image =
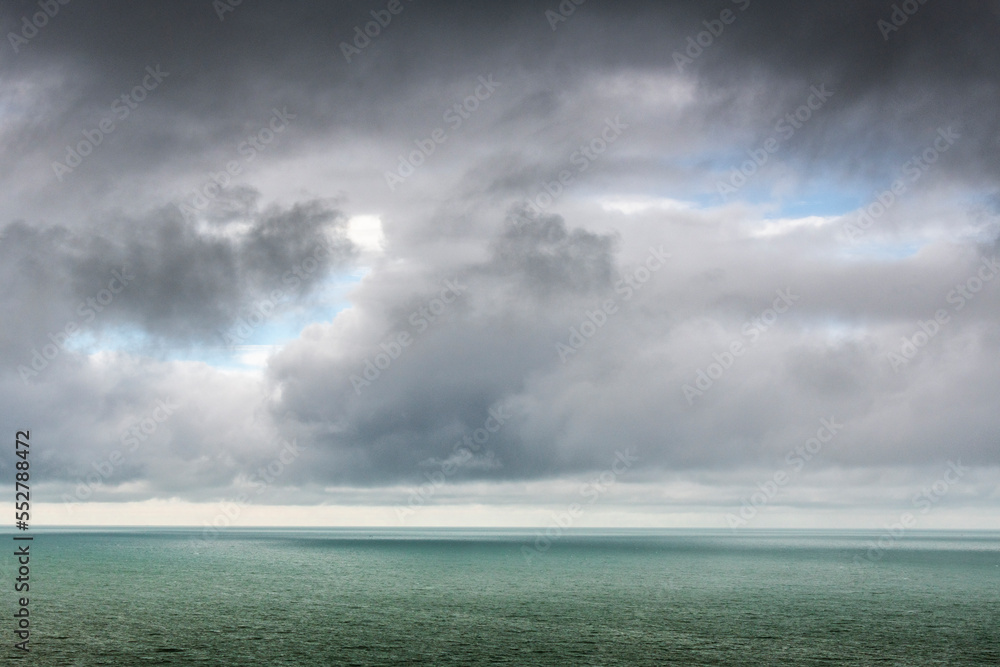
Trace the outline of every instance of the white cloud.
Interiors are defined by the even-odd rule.
[[[769,237],[785,235],[804,228],[819,229],[841,218],[838,216],[806,216],[797,218],[782,218],[769,220],[753,224],[749,236],[754,237]]]
[[[600,201],[601,208],[606,211],[612,211],[628,215],[640,214],[650,211],[683,211],[693,209],[694,203],[668,198],[642,197],[611,197]]]
[[[376,215],[359,215],[349,218],[348,238],[365,252],[374,253],[382,253],[384,246],[384,236],[380,217]]]

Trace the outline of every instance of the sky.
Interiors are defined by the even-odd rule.
[[[0,430],[11,443],[0,456],[0,485],[13,497],[16,430],[29,430],[33,521],[39,525],[287,525],[796,528],[881,528],[912,514],[916,528],[997,529],[1000,420],[1000,187],[1000,0],[811,3],[750,0],[652,2],[376,0],[372,2],[5,2],[0,12]]]

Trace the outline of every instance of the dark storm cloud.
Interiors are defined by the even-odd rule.
[[[405,10],[349,64],[339,44],[351,40],[354,27],[369,21],[374,5],[335,3],[242,4],[221,23],[208,2],[69,4],[19,54],[4,61],[4,77],[16,85],[45,87],[46,104],[28,100],[12,120],[5,164],[49,165],[122,95],[140,81],[147,66],[160,65],[170,75],[117,131],[128,137],[111,137],[64,187],[77,188],[82,180],[108,184],[117,167],[152,172],[220,149],[265,120],[272,108],[286,106],[299,115],[297,145],[336,126],[399,138],[404,145],[436,121],[441,98],[432,91],[493,71],[510,87],[507,119],[485,134],[527,130],[533,119],[585,132],[588,116],[573,93],[589,75],[634,71],[677,72],[674,56],[726,8],[737,18],[685,71],[705,93],[684,116],[698,121],[707,136],[723,139],[749,131],[748,147],[771,131],[774,120],[801,104],[800,95],[811,85],[827,84],[836,94],[829,107],[789,149],[813,159],[822,154],[825,170],[885,172],[894,168],[941,125],[958,125],[967,139],[947,169],[973,181],[997,176],[996,138],[1000,132],[991,102],[997,91],[993,64],[998,58],[995,2],[927,3],[886,41],[876,23],[892,13],[891,3],[851,2],[808,6],[797,3],[717,3],[588,3],[552,32],[543,14],[552,3],[404,3]],[[15,25],[35,4],[7,5],[5,25]],[[647,135],[664,130],[655,117],[644,118]],[[636,102],[625,97],[620,114]],[[510,178],[506,169],[494,178]]]
[[[336,268],[344,268],[354,249],[344,234],[345,217],[323,202],[307,202],[285,210],[270,208],[250,214],[246,229],[229,226],[201,229],[173,207],[157,211],[142,220],[107,218],[95,229],[76,231],[60,226],[36,227],[20,221],[5,226],[0,247],[0,265],[4,282],[3,309],[12,317],[4,329],[3,353],[8,371],[29,361],[33,351],[51,343],[49,333],[61,338],[67,323],[73,321],[80,330],[98,332],[109,327],[134,327],[151,342],[222,344],[217,330],[227,327],[254,299],[267,299],[274,289],[287,289],[289,275],[304,294]],[[318,264],[312,272],[301,271],[301,263],[312,256]]]
[[[358,377],[398,330],[411,331],[402,315],[418,308],[421,299],[410,297],[394,308],[392,294],[374,285],[354,295],[358,311],[386,310],[400,315],[377,326],[343,329],[331,325],[288,347],[271,366],[290,424],[308,424],[318,444],[309,479],[323,479],[332,472],[337,483],[386,482],[417,477],[425,460],[445,460],[461,438],[480,426],[490,408],[512,411],[510,422],[489,443],[498,466],[460,470],[456,478],[530,479],[594,469],[626,442],[642,450],[646,469],[728,468],[761,463],[788,450],[812,420],[832,417],[855,425],[827,455],[824,465],[926,464],[936,459],[944,433],[984,427],[996,382],[986,354],[981,372],[935,347],[901,373],[894,372],[885,358],[917,325],[942,307],[952,309],[941,287],[962,283],[982,266],[981,256],[941,257],[903,268],[877,261],[855,264],[847,273],[838,258],[776,261],[785,245],[789,254],[802,247],[787,240],[748,256],[746,244],[736,247],[699,238],[684,239],[684,256],[658,273],[634,300],[615,288],[636,266],[608,253],[614,239],[567,230],[555,217],[516,230],[500,230],[489,259],[456,273],[467,294],[372,381],[357,392],[347,378]],[[943,332],[946,338],[967,338],[982,356],[1000,301],[1000,292],[985,292]],[[740,341],[750,350],[694,405],[685,402],[681,389],[735,342]],[[964,407],[952,410],[941,392],[939,410],[898,414],[892,396],[925,396],[927,375],[936,364],[940,374],[931,382],[942,392],[957,384],[963,387]],[[611,298],[619,308],[579,352],[561,364],[556,347]],[[996,454],[985,439],[970,436],[952,443],[951,454],[982,464],[996,464]],[[785,292],[795,303],[774,327],[749,324]],[[857,330],[840,340],[823,332],[831,324]],[[725,270],[708,280],[703,268],[706,257]],[[512,265],[507,255],[513,246],[523,259]]]
[[[720,48],[717,61],[698,71],[711,81],[734,80],[760,67],[779,80],[826,84],[836,92],[829,114],[820,115],[800,144],[803,151],[828,169],[857,170],[878,175],[880,170],[892,169],[924,145],[937,126],[955,126],[968,140],[959,145],[960,156],[945,167],[959,177],[981,185],[984,170],[994,181],[999,167],[995,139],[1000,132],[996,114],[991,113],[989,99],[998,92],[994,66],[1000,57],[998,23],[1000,7],[995,1],[926,4],[886,39],[877,22],[889,20],[894,11],[893,3],[825,3],[802,13],[779,3],[758,3],[746,12],[747,30],[732,29],[732,50]]]
[[[353,334],[349,348],[333,327],[289,346],[273,363],[274,379],[283,385],[283,400],[277,408],[313,426],[316,439],[326,445],[314,456],[344,461],[316,467],[315,471],[342,469],[355,481],[391,480],[414,475],[423,459],[447,456],[453,442],[483,425],[491,409],[504,411],[504,402],[524,390],[530,376],[558,364],[552,345],[567,314],[597,293],[609,293],[618,271],[614,258],[615,238],[567,228],[561,218],[549,216],[507,225],[492,245],[488,260],[460,268],[455,273],[424,277],[422,290],[385,294],[376,283],[370,286],[373,301],[368,300],[367,289],[354,297],[355,309],[383,310],[388,314]],[[494,473],[504,477],[551,472],[555,464],[549,452],[522,441],[515,428],[500,432],[491,445],[505,449],[506,469]],[[355,385],[350,378],[365,378],[365,362],[384,350],[378,344],[392,341],[400,330],[412,334],[413,342],[371,386]],[[420,324],[419,309],[434,299],[439,284],[451,278],[463,292],[438,319]],[[343,351],[332,358],[319,351],[323,349]]]
[[[614,274],[613,253],[615,242],[613,237],[596,235],[581,229],[567,231],[565,223],[559,216],[525,217],[525,213],[519,213],[515,222],[510,223],[494,244],[491,262],[484,270],[502,277],[513,277],[522,280],[525,287],[543,293],[573,291],[587,293],[597,288],[610,287]]]
[[[0,68],[0,202],[7,213],[0,249],[4,286],[4,396],[25,415],[67,414],[53,434],[68,439],[79,429],[79,448],[47,472],[68,480],[165,394],[184,395],[198,409],[178,413],[123,471],[123,479],[148,483],[133,495],[207,497],[274,456],[247,425],[254,411],[270,415],[276,431],[309,447],[279,484],[376,485],[414,480],[499,409],[511,417],[489,441],[490,464],[477,457],[455,479],[524,481],[600,470],[625,445],[642,452],[642,474],[771,465],[827,416],[848,424],[819,466],[926,465],[952,454],[978,465],[995,465],[997,292],[984,289],[899,373],[886,358],[962,284],[996,248],[996,189],[999,2],[926,3],[886,39],[877,22],[892,15],[893,2],[586,2],[553,29],[545,13],[559,2],[406,2],[387,27],[347,63],[342,48],[384,3],[242,3],[220,21],[209,0],[170,2],[69,3],[15,55],[7,42]],[[378,212],[387,239],[344,312],[311,326],[272,359],[263,378],[230,377],[214,369],[114,357],[113,369],[68,354],[23,397],[14,368],[125,266],[136,276],[93,329],[133,328],[154,353],[167,346],[210,344],[245,305],[266,296],[317,244],[334,238],[336,251],[309,280],[314,284],[356,253],[344,236],[348,217]],[[739,199],[794,200],[810,186],[869,203],[943,127],[954,127],[961,137],[928,175],[853,246],[842,238],[843,219],[755,237],[772,212]],[[717,201],[716,181],[774,134],[776,122],[803,104],[814,85],[834,93],[730,206],[706,210],[687,205],[620,214],[603,206],[610,197]],[[742,331],[785,288],[802,298],[692,406],[681,393]],[[59,179],[51,168],[157,66],[168,73],[72,172]],[[516,226],[517,212],[575,165],[572,156],[617,116],[629,127],[538,215]],[[398,190],[389,190],[383,176],[438,126],[449,136]],[[619,309],[565,364],[556,348],[611,298]],[[478,76],[494,75],[501,86],[455,129],[441,115],[474,92]],[[177,211],[232,161],[244,172],[188,220]],[[616,287],[662,245],[673,259],[628,299]],[[414,340],[368,387],[351,384],[401,331]],[[680,71],[675,58],[725,10],[736,18]],[[285,108],[295,119],[251,160],[240,147]],[[409,319],[441,295],[450,280],[462,291],[424,330]],[[0,25],[13,30],[37,3],[5,4]],[[927,245],[905,260],[867,248],[913,241]]]

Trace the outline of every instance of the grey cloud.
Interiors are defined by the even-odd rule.
[[[998,291],[984,288],[904,369],[894,372],[886,356],[947,302],[948,293],[997,250],[997,2],[927,3],[886,41],[876,25],[893,3],[729,3],[587,2],[553,32],[543,14],[557,2],[413,2],[350,64],[339,49],[375,7],[343,3],[243,3],[221,23],[207,0],[162,4],[134,2],[70,3],[22,52],[0,63],[0,209],[0,276],[4,284],[2,337],[4,425],[62,415],[48,434],[59,454],[42,469],[55,483],[68,483],[165,393],[186,396],[186,406],[120,474],[136,484],[128,497],[221,497],[273,455],[264,436],[249,426],[254,413],[268,415],[269,429],[308,448],[277,485],[287,499],[320,497],[325,484],[372,487],[355,497],[378,497],[385,485],[412,482],[502,406],[512,417],[487,443],[493,462],[462,468],[455,481],[482,484],[575,478],[603,468],[617,447],[633,446],[642,454],[642,475],[728,476],[718,485],[740,484],[783,457],[823,415],[848,425],[815,470],[846,469],[842,482],[878,485],[856,471],[878,466],[932,466],[951,454],[984,468],[997,465],[995,412]],[[360,257],[345,236],[348,213],[380,216],[386,252],[373,253],[346,309],[312,323],[270,359],[261,376],[225,372],[197,361],[163,361],[163,352],[210,347],[244,307],[267,294],[324,239],[336,248],[302,284],[304,294]],[[869,202],[897,176],[902,164],[950,124],[963,136],[922,181],[853,246],[842,239],[844,218],[761,237],[754,234],[798,204],[834,216]],[[99,358],[67,353],[26,390],[15,368],[126,265],[137,277],[89,330],[110,340],[115,331],[139,332],[146,343]],[[715,181],[775,132],[775,123],[822,83],[836,93],[727,206],[718,200]],[[395,192],[385,187],[384,172],[443,121],[442,112],[490,72],[504,85]],[[73,173],[58,181],[50,167],[155,63],[171,74]],[[803,297],[693,405],[680,390],[729,345],[784,287]],[[508,217],[570,165],[572,152],[618,114],[630,129],[540,215],[513,226]],[[554,347],[608,298],[620,309],[565,365]],[[244,172],[190,221],[176,207],[234,159]],[[738,17],[682,74],[672,58],[725,7]],[[266,151],[246,161],[237,146],[286,105],[298,118]],[[626,303],[614,284],[663,244],[673,259]],[[414,341],[359,395],[350,381],[403,330]],[[447,279],[464,285],[463,293],[420,333],[409,317],[437,297]],[[604,206],[609,197],[654,201],[648,211],[625,214]],[[34,2],[5,4],[2,25],[15,25]],[[692,205],[657,208],[667,198]]]
[[[9,371],[30,357],[30,348],[49,344],[49,333],[64,331],[68,321],[85,330],[98,331],[115,326],[135,327],[154,347],[160,341],[185,344],[192,341],[221,343],[217,329],[228,326],[246,305],[268,297],[275,288],[288,292],[290,280],[295,280],[296,297],[306,293],[333,270],[346,267],[355,250],[345,235],[346,217],[325,203],[312,201],[283,210],[274,208],[254,212],[245,229],[206,230],[183,217],[175,206],[159,210],[142,219],[108,219],[100,230],[74,231],[58,225],[43,227],[16,222],[6,226],[0,250],[5,284],[4,309],[14,314],[11,326],[5,326],[3,350]],[[302,271],[301,265],[309,257],[317,258],[313,272]]]

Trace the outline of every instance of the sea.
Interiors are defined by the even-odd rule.
[[[904,535],[838,531],[582,530],[553,531],[477,529],[265,529],[212,531],[177,529],[31,529],[29,594],[13,592],[18,565],[10,532],[0,536],[8,544],[0,564],[4,606],[0,663],[14,665],[325,665],[338,666],[425,665],[603,666],[618,665],[1000,665],[1000,532],[908,532]],[[26,594],[30,616],[28,652],[15,648],[14,615]]]

